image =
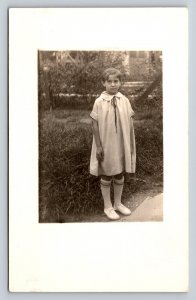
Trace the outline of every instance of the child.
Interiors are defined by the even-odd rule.
[[[129,101],[123,94],[118,91],[121,85],[122,75],[120,71],[114,68],[108,68],[103,72],[102,79],[102,83],[105,88],[105,90],[95,101],[91,114],[93,130],[93,140],[90,163],[90,174],[97,176],[101,176],[101,190],[104,202],[104,211],[108,218],[112,220],[116,220],[120,218],[116,211],[118,211],[124,215],[130,215],[131,211],[121,203],[121,199],[124,182],[123,172],[131,173],[135,172],[136,159],[134,131],[132,117],[134,114]],[[113,178],[114,198],[114,208],[112,205],[110,195],[110,190],[112,178]]]

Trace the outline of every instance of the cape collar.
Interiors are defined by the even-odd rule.
[[[119,92],[118,91],[115,95],[111,95],[109,94],[105,91],[101,93],[103,94],[100,95],[101,98],[107,101],[111,101],[114,96],[118,98],[119,98],[123,95]]]

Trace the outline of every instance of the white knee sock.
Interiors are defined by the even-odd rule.
[[[111,181],[108,181],[101,179],[101,190],[104,202],[104,208],[106,209],[112,207],[111,199],[110,194],[111,185]]]
[[[124,177],[121,178],[123,179],[115,179],[115,177],[113,182],[114,190],[114,205],[116,206],[120,204],[121,204],[121,200],[122,194],[124,183]]]

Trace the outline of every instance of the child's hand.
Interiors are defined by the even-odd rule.
[[[98,161],[103,161],[104,157],[104,152],[102,147],[100,147],[102,146],[98,147],[96,153],[96,157]]]

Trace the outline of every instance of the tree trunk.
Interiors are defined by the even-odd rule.
[[[143,94],[138,97],[137,102],[138,100],[141,101],[148,97],[148,95],[150,95],[153,90],[157,87],[159,83],[162,79],[162,73],[160,73],[160,75],[159,73],[153,82],[152,82],[144,92]]]

